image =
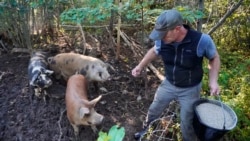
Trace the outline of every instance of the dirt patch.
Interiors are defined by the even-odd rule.
[[[61,98],[50,97],[52,96],[46,98],[46,103],[43,99],[33,96],[28,84],[27,70],[30,57],[28,54],[20,54],[4,54],[0,55],[0,132],[0,141],[66,141],[75,140],[73,130],[66,116],[64,96],[66,87],[60,83],[55,81],[52,87],[47,91],[53,96],[58,95]],[[115,69],[111,74],[113,78],[110,82],[99,83],[99,88],[104,88],[108,91],[100,91],[98,95],[90,83],[89,98],[92,99],[100,94],[104,95],[102,99],[96,106],[96,110],[105,116],[105,122],[97,129],[107,132],[114,124],[119,124],[125,128],[126,133],[124,141],[133,141],[133,135],[137,130],[141,129],[142,123],[142,119],[144,119],[148,108],[152,100],[156,88],[160,82],[159,79],[149,72],[146,79],[142,77],[140,78],[135,78],[131,76],[131,70],[138,62],[132,56],[128,49],[123,51],[119,61],[114,61],[115,55],[110,48],[102,49],[102,60],[110,63]],[[80,139],[84,141],[94,141],[98,139],[98,134],[93,132],[90,127],[84,127],[86,126],[80,128]],[[137,96],[141,96],[141,100],[139,100]]]

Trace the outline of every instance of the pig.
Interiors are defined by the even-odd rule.
[[[79,135],[79,127],[80,125],[91,126],[92,129],[96,134],[97,130],[96,125],[98,125],[102,123],[104,116],[96,112],[94,108],[97,102],[101,99],[101,95],[98,97],[90,101],[88,100],[87,91],[88,84],[86,77],[80,74],[75,74],[70,77],[67,83],[66,93],[65,97],[66,105],[67,117],[74,130],[75,136]]]
[[[103,82],[107,80],[110,80],[110,75],[108,71],[109,66],[110,67],[112,68],[112,66],[104,62],[97,58],[89,56],[87,56],[75,53],[62,53],[52,57],[48,57],[48,61],[50,69],[54,71],[55,74],[57,79],[60,79],[62,76],[65,81],[66,81],[70,78],[69,77],[75,74],[81,74],[85,76],[88,80],[89,81]]]
[[[35,51],[37,52],[32,52],[31,57],[29,61],[28,70],[28,75],[30,88],[34,89],[36,97],[40,97],[42,93],[47,94],[46,90],[45,89],[52,85],[52,81],[50,77],[53,73],[53,71],[48,69],[47,57],[47,53],[46,53],[42,51]]]

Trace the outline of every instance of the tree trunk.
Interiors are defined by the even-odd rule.
[[[204,0],[199,0],[198,6],[199,4],[199,10],[203,12],[204,8]],[[199,19],[198,22],[197,26],[197,30],[200,31],[202,30],[202,23],[203,25],[202,19]]]

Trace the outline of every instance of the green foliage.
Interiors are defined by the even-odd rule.
[[[230,100],[229,101],[228,103],[232,105],[238,117],[238,124],[234,132],[231,132],[229,136],[237,139],[243,141],[248,141],[250,138],[250,101],[250,92],[249,94],[250,88],[250,75],[248,74],[242,76],[244,77],[241,77],[240,85],[241,83],[240,89],[240,93],[234,98]]]
[[[28,25],[29,27],[28,20],[29,9],[28,2],[25,0],[19,0],[21,1],[13,0],[5,0],[0,6],[0,33],[7,33],[8,38],[11,37],[11,40],[12,42],[20,47],[30,47],[30,39],[29,30]]]
[[[240,51],[234,52],[224,51],[227,49],[223,48],[222,50],[219,50],[221,61],[221,68],[219,76],[219,83],[221,88],[221,92],[220,94],[224,102],[232,108],[235,112],[238,118],[238,122],[236,128],[231,131],[225,135],[228,138],[237,140],[242,141],[246,141],[250,140],[250,92],[249,94],[250,88],[250,62],[248,50],[245,50],[244,53]],[[203,93],[208,95],[208,69],[204,64],[204,73],[205,73],[203,81]]]
[[[17,7],[18,6],[18,2],[15,0],[6,0],[3,2],[7,5],[10,5],[12,7]]]
[[[30,6],[33,8],[37,8],[43,5],[44,3],[45,5],[45,1],[43,0],[37,0],[39,1],[31,2],[30,1]]]
[[[99,137],[98,137],[97,141],[122,141],[125,135],[125,131],[124,127],[121,127],[117,125],[115,125],[111,127],[108,133],[108,134],[105,132],[100,131],[99,133]]]
[[[97,0],[88,0],[84,5],[74,8],[66,10],[62,13],[61,12],[60,18],[62,22],[62,24],[82,24],[80,23],[89,24],[99,23],[102,22],[107,21],[108,18],[110,18],[111,14],[110,15],[111,10],[117,11],[118,9],[118,7],[112,3],[112,0],[103,1]]]
[[[129,0],[131,1],[127,2],[121,10],[122,15],[125,15],[124,22],[128,21],[132,23],[135,22],[141,22],[143,18],[143,24],[147,25],[148,24],[154,24],[156,17],[165,9],[156,9],[158,8],[151,9],[149,8],[152,3],[153,5],[153,1],[142,1],[139,3],[135,1],[137,0]],[[142,18],[142,14],[143,12],[143,16]]]
[[[99,0],[90,0],[81,5],[78,6],[78,7],[66,10],[62,13],[61,13],[60,17],[62,24],[81,24],[90,25],[98,23],[98,24],[108,22],[111,16],[111,9],[115,14],[117,16],[121,15],[123,24],[124,23],[134,23],[141,22],[143,19],[143,24],[146,25],[154,25],[156,19],[159,15],[164,9],[156,9],[158,8],[150,9],[150,7],[154,1],[145,1],[139,2],[139,3],[134,0],[130,0],[126,2],[124,2],[121,6],[118,4],[114,4],[112,0],[105,1]],[[192,24],[196,24],[197,20],[203,18],[204,14],[200,11],[198,10],[194,10],[187,7],[183,7],[179,6],[175,8],[180,11],[186,21]],[[143,16],[142,18],[142,14],[143,12]]]
[[[250,47],[250,29],[249,14],[248,14],[250,11],[249,6],[247,8],[247,3],[249,4],[249,0],[245,1],[243,1],[243,3],[241,7],[230,16],[226,19],[222,26],[213,33],[213,37],[218,45],[226,47],[228,51],[235,51],[239,49],[249,49]],[[209,19],[211,20],[208,24],[207,29],[209,29],[213,27],[215,22],[216,23],[222,18],[217,16],[220,15],[224,15],[229,10],[228,7],[232,7],[233,3],[237,3],[235,2],[223,1],[223,4],[220,2],[217,9],[216,15],[212,15],[216,13],[207,13],[213,18]],[[224,6],[227,5],[229,6]]]
[[[100,131],[98,135],[99,135],[98,140],[96,141],[108,141],[112,138],[109,136],[107,136],[109,135],[105,132]]]
[[[180,11],[184,19],[185,20],[189,22],[189,23],[193,23],[197,22],[197,20],[204,18],[205,15],[204,14],[202,11],[195,9],[190,9],[189,7],[185,6],[183,7],[179,6],[175,8],[179,11]]]

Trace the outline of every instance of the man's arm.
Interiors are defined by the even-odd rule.
[[[141,67],[139,68],[144,68],[146,66],[152,61],[156,58],[157,58],[157,55],[154,50],[154,47],[152,47],[146,54],[139,64],[137,66]]]
[[[145,67],[152,61],[157,58],[157,55],[154,49],[154,47],[152,47],[146,54],[140,62],[132,71],[132,75],[135,76],[139,76],[144,67]]]
[[[210,91],[210,95],[218,95],[220,91],[218,83],[218,76],[220,68],[220,58],[218,53],[216,50],[216,53],[213,59],[209,60],[209,67],[208,65],[209,71],[209,83]]]

